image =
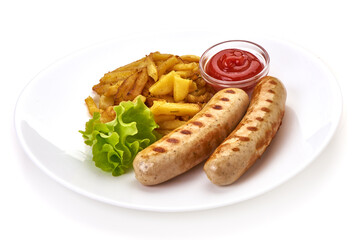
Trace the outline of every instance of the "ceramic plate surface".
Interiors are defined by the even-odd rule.
[[[39,74],[25,87],[18,100],[15,112],[15,126],[21,145],[32,160],[51,177],[67,187],[81,194],[103,202],[127,208],[153,211],[172,212],[200,210],[214,208],[244,201],[264,193],[283,183],[298,173],[311,163],[326,146],[337,128],[342,110],[342,100],[340,90],[336,80],[327,67],[316,57],[299,47],[290,43],[270,38],[248,36],[239,34],[230,36],[200,33],[184,34],[173,33],[162,36],[136,36],[113,40],[84,49],[58,61]],[[82,137],[78,130],[84,130],[85,122],[90,118],[83,100],[92,93],[91,87],[97,83],[104,73],[143,57],[151,52],[157,51],[179,55],[186,54],[200,55],[209,47],[219,42],[233,39],[240,39],[252,41],[262,45],[268,52],[271,58],[270,75],[277,77],[283,82],[287,90],[286,112],[280,130],[260,160],[234,184],[224,187],[215,186],[207,178],[202,169],[203,164],[172,180],[157,186],[147,187],[140,184],[135,178],[133,171],[119,177],[104,172],[94,166],[89,149],[84,145]]]

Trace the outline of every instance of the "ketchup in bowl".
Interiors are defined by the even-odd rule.
[[[269,70],[269,56],[265,49],[259,45],[252,42],[240,40],[231,40],[233,41],[228,41],[217,44],[210,48],[201,56],[200,63],[200,69],[203,79],[217,90],[230,87],[240,88],[249,93],[252,91],[259,79],[267,75]]]

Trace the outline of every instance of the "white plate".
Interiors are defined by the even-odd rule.
[[[227,36],[216,34],[192,34],[168,34],[160,36],[137,36],[109,41],[80,51],[57,62],[41,73],[27,85],[19,98],[15,114],[15,127],[22,146],[33,161],[50,176],[72,190],[97,200],[122,207],[145,210],[174,212],[207,209],[236,203],[252,198],[268,191],[288,180],[307,166],[325,147],[335,132],[341,115],[342,99],[338,85],[333,75],[319,59],[293,44],[269,38],[238,35]],[[132,171],[117,178],[96,168],[78,130],[83,130],[89,117],[83,100],[91,93],[91,87],[107,72],[132,61],[136,60],[153,51],[177,54],[195,54],[200,55],[209,47],[216,43],[231,39],[245,39],[259,43],[269,52],[271,59],[270,75],[280,78],[285,85],[288,93],[285,116],[281,127],[272,143],[260,160],[243,176],[235,184],[225,187],[214,186],[207,178],[200,165],[187,173],[161,185],[149,187],[144,186],[137,182]]]

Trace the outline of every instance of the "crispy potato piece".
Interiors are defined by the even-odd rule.
[[[187,101],[190,103],[204,103],[209,101],[209,100],[213,95],[211,93],[207,92],[202,95],[196,96],[192,94],[188,94],[187,97]]]
[[[131,101],[136,102],[138,98],[140,98],[142,102],[146,102],[146,97],[143,96],[143,95],[139,95],[134,99]]]
[[[108,97],[110,97],[116,95],[120,86],[121,86],[124,81],[125,80],[119,80],[118,82],[113,85],[109,86],[105,92],[102,94]]]
[[[187,96],[188,95],[190,86],[192,82],[192,80],[188,80],[180,77],[181,76],[175,76],[174,81],[173,89],[173,93],[174,101],[177,102],[183,101]]]
[[[191,70],[195,69],[198,65],[197,63],[193,62],[191,63],[179,63],[173,66],[173,70],[178,71],[182,71]]]
[[[154,101],[153,104],[150,109],[154,115],[165,115],[186,116],[193,116],[201,110],[201,106],[199,104],[189,103],[170,103],[163,101]]]
[[[110,106],[103,111],[101,113],[100,121],[104,123],[109,122],[115,119],[116,115],[116,113],[113,108],[113,106]]]
[[[192,91],[192,95],[197,96],[199,96],[205,94],[206,90],[207,91],[205,87],[200,87],[202,88],[199,88],[193,92]]]
[[[97,84],[92,87],[92,90],[98,94],[99,95],[101,95],[105,93],[111,85],[107,83],[108,84],[104,84],[100,82],[100,83]]]
[[[173,115],[154,115],[154,119],[156,123],[159,123],[165,121],[173,120],[177,117]]]
[[[142,58],[136,61],[130,63],[126,65],[120,67],[114,70],[113,72],[128,70],[136,70],[142,68],[146,66],[146,61],[145,63],[146,57],[145,57],[143,58]]]
[[[114,98],[114,102],[116,105],[120,103],[122,101],[126,100],[126,97],[128,93],[132,88],[135,83],[136,80],[139,74],[137,71],[136,73],[132,75],[124,81],[123,82],[119,88],[118,87],[118,91],[116,94]]]
[[[187,121],[183,121],[178,119],[176,119],[172,120],[164,121],[157,124],[159,125],[161,129],[168,130],[172,130],[177,128],[185,124],[186,122]]]
[[[177,74],[183,78],[191,78],[195,73],[193,71],[189,70],[180,70],[175,72],[177,73]]]
[[[192,81],[190,86],[189,89],[189,93],[190,93],[197,90],[198,88],[197,89],[197,84],[193,81]]]
[[[141,94],[147,82],[149,77],[147,74],[147,68],[143,68],[141,72],[138,76],[138,77],[134,83],[133,87],[129,92],[126,97],[126,100],[132,100],[136,98],[137,96]]]
[[[189,116],[180,116],[177,118],[183,121],[188,121],[192,118]]]
[[[104,95],[101,95],[99,101],[99,108],[103,110],[104,110],[109,107],[114,105],[114,101],[113,97],[109,97]]]
[[[146,97],[150,96],[149,88],[155,83],[153,79],[152,78],[148,78],[147,83],[145,85],[143,90],[142,91],[142,95]]]
[[[160,129],[156,129],[157,132],[163,136],[164,136],[170,133],[172,130],[162,129],[158,128]]]
[[[167,102],[175,102],[173,96],[171,95],[164,95],[160,96],[160,98],[161,100],[165,100]]]
[[[207,84],[205,81],[206,80],[204,80],[200,77],[196,79],[191,79],[194,80],[199,88],[205,87]]]
[[[173,55],[174,56],[172,56],[163,62],[157,67],[158,71],[158,77],[160,77],[168,71],[176,64],[179,62],[179,58],[178,57]]]
[[[165,75],[161,75],[163,76],[154,84],[149,88],[149,92],[153,95],[156,96],[169,94],[173,92],[173,89],[174,79],[176,75],[176,73],[175,71],[171,71],[171,72]]]
[[[136,72],[136,70],[125,70],[121,71],[111,72],[105,74],[100,80],[100,82],[105,84],[106,83],[112,83],[116,82],[120,80],[123,80],[127,78]]]
[[[155,81],[159,80],[158,79],[158,74],[157,67],[155,63],[152,58],[152,57],[151,53],[150,55],[146,57],[147,70],[148,76],[149,76]]]
[[[88,109],[91,116],[93,116],[94,112],[100,112],[100,110],[95,103],[94,99],[90,96],[86,98],[85,101],[86,104]]]
[[[179,57],[184,61],[189,62],[196,62],[198,63],[200,59],[200,57],[195,55],[183,55]]]
[[[151,53],[151,54],[153,61],[164,61],[168,59],[172,56],[174,55],[170,54],[163,54],[159,52],[155,52]]]
[[[146,104],[149,108],[150,107],[152,106],[154,101],[162,101],[171,102],[171,103],[175,102],[173,98],[173,96],[167,95],[163,95],[159,97],[154,96],[150,96],[146,98]]]

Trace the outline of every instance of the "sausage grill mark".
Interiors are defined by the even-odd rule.
[[[236,135],[235,135],[232,137],[237,138],[241,141],[250,141],[250,138],[248,137]]]
[[[153,151],[161,153],[167,152],[166,151],[164,148],[160,147],[155,147],[154,146]]]
[[[172,143],[179,143],[179,140],[175,138],[169,138],[165,141]]]
[[[261,117],[256,117],[256,120],[261,121],[265,120]]]
[[[269,89],[268,92],[274,94],[276,93],[271,89]]]
[[[191,131],[187,130],[181,130],[180,133],[187,135],[191,134]]]
[[[231,150],[236,152],[239,151],[239,148],[236,147]]]
[[[250,141],[250,138],[242,136],[238,136],[239,140],[244,141]]]
[[[251,126],[247,127],[248,130],[252,131],[256,131],[259,129],[256,127],[252,127]]]
[[[277,85],[277,82],[276,82],[272,80],[270,80],[269,83],[273,85]]]
[[[235,92],[235,91],[230,89],[225,91],[227,93],[229,93],[234,94]]]
[[[225,97],[219,99],[222,101],[229,101],[229,99]]]
[[[272,103],[273,103],[273,101],[269,99],[266,99],[267,102]]]
[[[261,110],[265,112],[270,112],[270,109],[266,107],[262,107]]]
[[[213,117],[211,114],[207,113],[203,115],[207,116],[205,117]]]
[[[198,126],[198,127],[202,127],[205,125],[201,122],[197,121],[194,121],[190,123],[193,123],[191,124]]]
[[[222,106],[220,105],[215,105],[211,108],[218,110],[221,110],[222,108]]]

